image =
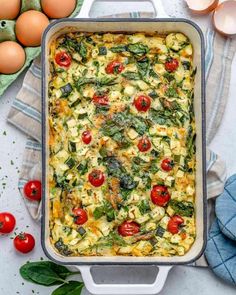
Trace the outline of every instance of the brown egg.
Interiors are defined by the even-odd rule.
[[[25,52],[21,45],[13,41],[6,41],[0,43],[0,73],[5,74],[11,74],[15,73],[20,70],[23,66],[25,62]]]
[[[76,0],[41,0],[41,5],[44,12],[49,18],[61,18],[69,16],[74,11],[76,4]]]
[[[38,11],[30,10],[21,14],[18,18],[16,22],[16,26],[15,28],[16,32],[16,36],[20,43],[21,43],[26,46],[39,46],[41,43],[41,38],[43,33],[47,26],[48,26],[49,22],[48,18],[42,13]]]
[[[18,15],[20,11],[21,5],[21,0],[1,0],[0,3],[0,19],[15,19]]]

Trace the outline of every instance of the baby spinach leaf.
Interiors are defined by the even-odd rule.
[[[151,210],[149,202],[147,200],[143,200],[139,203],[138,207],[140,211],[141,214],[143,215],[149,211]]]
[[[84,286],[84,283],[82,282],[74,281],[70,281],[66,283],[59,287],[51,293],[53,294],[51,295],[80,295],[82,290]]]
[[[174,213],[182,216],[191,217],[192,217],[194,213],[194,207],[192,202],[185,201],[179,202],[181,201],[171,200],[169,204],[169,206],[176,212]]]
[[[147,53],[148,53],[149,49],[148,46],[145,45],[139,42],[140,43],[130,44],[127,46],[128,51],[136,55],[143,55]]]
[[[115,47],[111,47],[110,50],[114,53],[118,53],[127,51],[127,46],[125,45],[119,45]]]
[[[140,76],[139,74],[135,72],[128,71],[124,73],[123,72],[122,76],[127,79],[130,80],[140,80]]]

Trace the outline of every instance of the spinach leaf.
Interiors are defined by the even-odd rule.
[[[141,43],[137,43],[133,44],[129,44],[127,47],[127,50],[132,53],[136,55],[143,55],[149,52],[149,50],[148,46],[145,45]]]
[[[192,217],[194,213],[194,206],[192,202],[182,201],[182,202],[174,200],[172,200],[169,202],[169,206],[175,211],[175,215],[176,214],[187,217]]]
[[[41,268],[37,269],[36,274],[39,274],[40,272],[44,272],[44,269],[49,269],[53,271],[55,273],[62,279],[64,280],[65,279],[69,276],[71,275],[81,273],[79,272],[72,272],[64,266],[56,264],[50,261],[41,261],[37,262],[29,262],[21,266],[20,270],[19,270],[21,275],[25,280],[36,283],[45,285],[44,282],[40,281],[40,282],[33,280],[32,275],[31,277],[32,269],[34,272],[36,268],[40,267]],[[60,281],[55,281],[55,282],[50,285],[52,285],[57,284],[62,282]]]
[[[175,88],[171,87],[170,87],[166,90],[165,95],[171,98],[176,97],[178,97],[178,94]]]
[[[127,51],[127,46],[125,45],[118,45],[118,46],[110,48],[110,50],[114,53],[118,53]]]
[[[86,46],[82,41],[79,45],[79,53],[82,58],[83,63],[85,61],[86,61],[87,54],[87,50]]]
[[[132,120],[131,125],[136,131],[139,135],[145,135],[143,134],[147,133],[148,129],[149,129],[149,125],[146,119],[140,116],[136,116],[131,119]]]
[[[123,132],[116,132],[115,134],[111,136],[114,141],[118,144],[119,148],[124,149],[128,148],[131,144],[131,143],[125,136]]]
[[[49,286],[64,283],[65,281],[64,279],[59,276],[56,272],[47,266],[41,264],[37,265],[32,265],[26,267],[28,268],[21,268],[19,273],[23,276],[22,277],[29,281],[33,282],[40,285]]]
[[[105,76],[103,77],[99,80],[97,81],[97,85],[100,86],[109,86],[117,84],[117,83],[116,79],[118,78],[114,77]]]
[[[139,74],[142,78],[143,79],[145,80],[149,75],[150,67],[150,60],[147,58],[145,58],[137,62],[137,66]]]
[[[140,76],[139,74],[135,72],[128,71],[122,74],[121,75],[125,78],[129,80],[140,80]]]
[[[82,282],[74,281],[70,281],[66,283],[59,287],[51,293],[53,294],[51,295],[80,295],[82,290],[84,286],[84,283]]]
[[[140,211],[141,214],[143,215],[151,210],[149,202],[147,200],[143,200],[139,203],[138,207]]]
[[[176,80],[175,79],[174,75],[170,74],[172,73],[167,72],[163,74],[164,78],[169,82]]]
[[[109,111],[110,107],[109,105],[100,105],[98,104],[96,105],[95,114],[105,114]]]
[[[96,220],[100,218],[104,215],[106,215],[107,221],[110,222],[114,220],[115,218],[115,211],[112,206],[110,202],[106,201],[105,201],[102,206],[98,207],[96,207],[93,213],[93,215]]]
[[[152,69],[150,69],[149,75],[154,78],[158,79],[159,77],[157,73],[156,75],[156,72]]]

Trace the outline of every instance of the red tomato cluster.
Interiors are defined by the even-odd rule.
[[[31,234],[27,233],[20,233],[14,238],[13,242],[16,250],[17,250],[22,253],[27,253],[31,251],[35,246],[35,240],[33,236]],[[16,220],[14,216],[11,213],[7,212],[4,212],[0,213],[0,233],[3,234],[7,234],[11,233],[14,229],[16,224]]]

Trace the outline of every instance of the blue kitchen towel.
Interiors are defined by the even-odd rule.
[[[215,274],[220,277],[224,280],[228,282],[236,285],[236,242],[230,239],[223,234],[220,229],[217,219],[216,219],[213,224],[211,228],[205,253],[205,255],[210,266]]]
[[[227,180],[227,181],[224,188],[224,192],[217,198],[216,203],[216,214],[218,221],[219,226],[222,233],[232,240],[236,241],[236,174],[232,176]]]

